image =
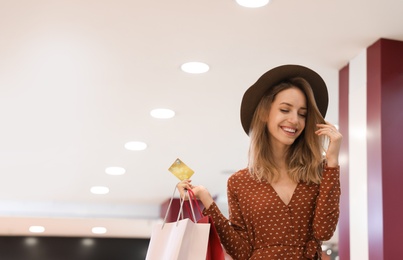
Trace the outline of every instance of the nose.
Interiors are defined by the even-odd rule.
[[[288,121],[293,124],[295,125],[298,124],[298,113],[289,113]]]

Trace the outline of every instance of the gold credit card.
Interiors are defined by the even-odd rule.
[[[194,171],[190,168],[178,158],[177,158],[168,170],[173,174],[180,180],[191,179],[189,178],[193,175]]]

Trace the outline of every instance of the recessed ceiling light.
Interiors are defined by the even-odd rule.
[[[125,144],[125,148],[129,150],[138,151],[145,150],[147,148],[147,144],[143,142],[133,141],[134,142],[129,142]]]
[[[200,62],[186,62],[188,63],[184,63],[181,67],[181,69],[185,72],[194,74],[198,74],[207,72],[209,70],[209,66],[207,64]]]
[[[236,0],[236,2],[240,5],[244,7],[252,8],[256,8],[261,7],[266,5],[271,1],[269,0]]]
[[[42,226],[31,226],[30,228],[29,226],[29,231],[33,233],[41,233],[45,231],[45,228]]]
[[[107,167],[105,170],[106,173],[110,175],[121,175],[125,174],[125,169],[121,167]]]
[[[92,187],[91,187],[90,191],[92,192],[90,193],[97,194],[105,194],[109,193],[109,189],[108,187],[100,186],[94,186]]]
[[[90,238],[85,238],[81,240],[82,245],[86,246],[90,247],[88,246],[93,246],[95,243],[94,239]]]
[[[175,116],[175,112],[174,111],[169,109],[159,108],[160,109],[155,109],[151,110],[150,115],[155,118],[162,119],[167,119],[171,118]]]
[[[104,227],[93,227],[92,229],[92,233],[97,234],[102,234],[106,233],[107,229]]]
[[[38,243],[38,239],[35,237],[29,237],[25,238],[25,241],[24,241],[26,245],[31,246],[33,246],[37,244]]]

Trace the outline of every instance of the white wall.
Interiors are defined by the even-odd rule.
[[[366,123],[367,119],[366,114],[367,109],[366,90],[367,86],[366,81],[366,49],[356,57],[350,61],[349,70],[349,179],[350,219],[350,259],[355,260],[355,259],[364,260],[368,259],[368,238],[367,183],[367,156],[366,133]]]

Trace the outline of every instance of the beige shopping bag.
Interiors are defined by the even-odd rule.
[[[171,207],[175,192],[174,193],[169,204],[164,221],[160,224],[156,224],[153,228],[149,245],[146,257],[146,260],[206,260],[210,230],[210,223],[194,223],[191,219],[187,218],[180,220],[181,216],[183,217],[183,210],[184,200],[181,200],[179,213],[176,222],[166,223],[166,220]],[[192,205],[190,204],[192,211],[193,219],[196,219]]]
[[[205,260],[206,258],[208,241],[210,229],[210,224],[201,224],[192,222],[190,219],[184,219],[177,222],[156,224],[153,228],[147,253],[146,260]]]

